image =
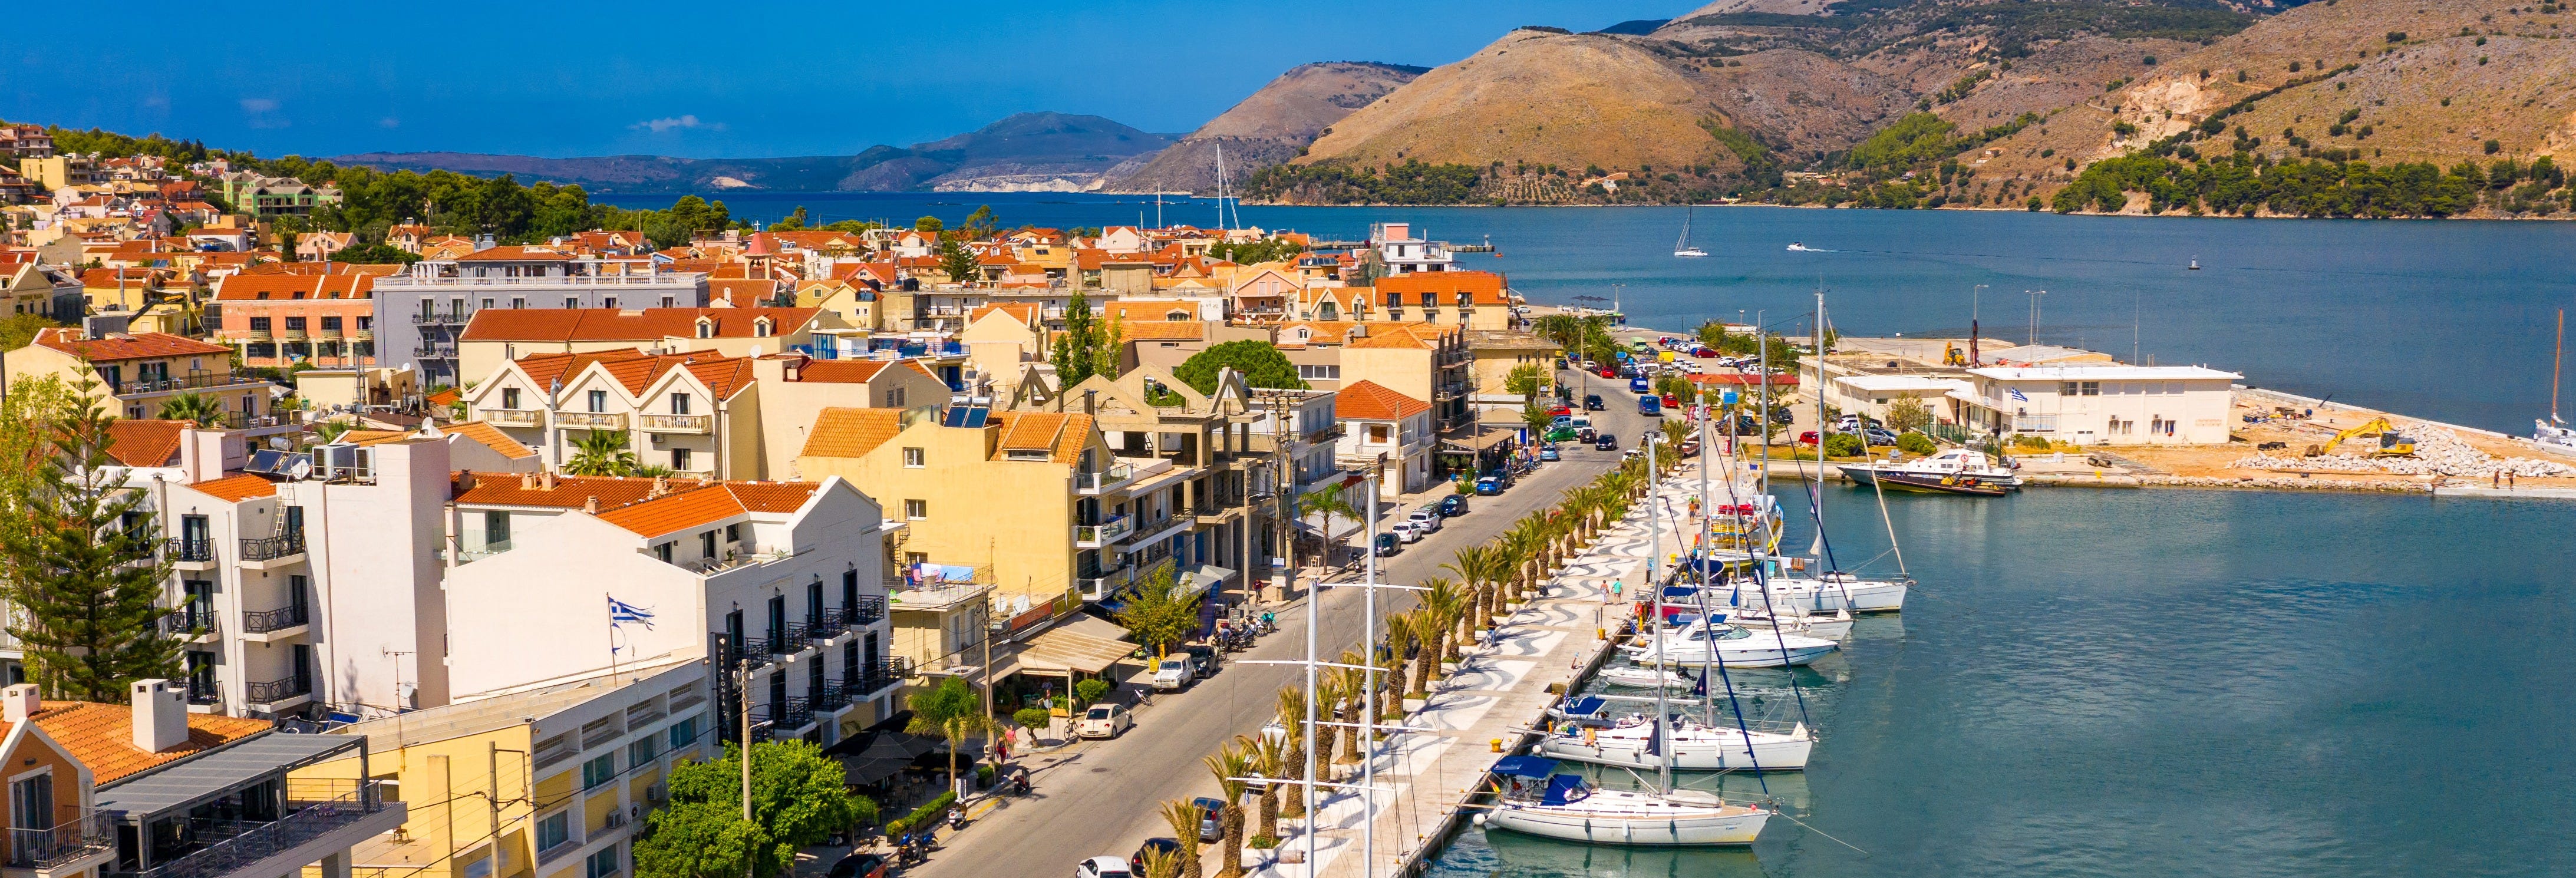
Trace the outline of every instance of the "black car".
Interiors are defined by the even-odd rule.
[[[1487,473],[1488,477],[1496,478],[1504,487],[1508,488],[1516,483],[1516,475],[1511,466],[1500,466]]]
[[[1594,445],[1595,449],[1605,451],[1618,449],[1618,442],[1615,434],[1606,432],[1597,434]]]
[[[1606,408],[1603,397],[1597,394],[1585,395],[1583,408],[1588,411],[1604,411]]]
[[[1218,657],[1214,647],[1202,645],[1190,645],[1184,647],[1189,659],[1194,679],[1204,679],[1212,675],[1216,668]]]
[[[1401,541],[1395,534],[1387,533],[1380,533],[1374,539],[1374,554],[1380,557],[1392,556],[1401,550]]]
[[[852,853],[835,862],[828,871],[828,878],[885,878],[889,870],[889,861],[882,855],[871,853]]]
[[[1465,514],[1468,510],[1468,502],[1466,496],[1453,494],[1442,499],[1438,504],[1436,508],[1437,513],[1444,517],[1453,517]]]
[[[1141,876],[1146,874],[1145,863],[1148,853],[1174,854],[1180,849],[1180,844],[1176,839],[1168,837],[1157,837],[1146,840],[1129,858],[1131,874]]]

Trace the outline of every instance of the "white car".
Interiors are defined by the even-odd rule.
[[[1397,537],[1400,542],[1408,544],[1420,541],[1424,535],[1422,530],[1409,521],[1400,521],[1394,523],[1388,528],[1387,532]]]
[[[1112,856],[1096,856],[1078,863],[1074,878],[1133,878],[1128,861]]]
[[[1436,532],[1442,528],[1442,519],[1435,509],[1427,506],[1412,511],[1406,521],[1425,533]]]
[[[1157,690],[1178,690],[1188,685],[1193,676],[1188,657],[1184,655],[1175,655],[1160,660],[1152,679],[1152,687]]]
[[[1134,721],[1131,713],[1121,705],[1107,704],[1098,704],[1089,708],[1075,726],[1075,736],[1082,738],[1113,738],[1132,726]]]

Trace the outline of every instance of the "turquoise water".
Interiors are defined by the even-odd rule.
[[[1670,329],[1761,312],[1781,331],[1804,333],[1813,290],[1821,281],[1835,325],[1847,334],[1966,334],[1973,309],[1986,337],[2075,345],[2167,364],[2198,363],[2244,373],[2248,383],[2488,429],[2527,435],[2533,419],[2548,413],[2552,311],[2576,304],[2576,224],[2564,222],[2352,221],[2072,217],[2014,212],[1820,210],[1760,207],[1699,209],[1693,239],[1712,256],[1688,261],[1669,256],[1684,214],[1680,208],[1244,208],[1244,222],[1341,239],[1362,238],[1373,220],[1413,220],[1438,239],[1498,244],[1501,256],[1463,256],[1469,266],[1501,270],[1533,301],[1568,305],[1576,295],[1614,296],[1637,324]],[[1004,223],[1067,226],[1153,222],[1151,198],[1046,193],[720,194],[737,216],[775,217],[804,204],[818,220],[942,218],[955,223],[980,204],[991,204]],[[1167,222],[1213,225],[1213,201],[1164,208]],[[609,198],[626,206],[668,206],[669,196]],[[2027,290],[2043,290],[2035,323]],[[1834,252],[1791,253],[1791,241]]]
[[[1435,876],[1666,875],[1878,876],[1969,875],[2279,876],[2565,875],[2576,871],[2576,735],[2576,615],[2566,601],[2570,508],[2559,504],[2287,493],[2059,489],[1992,500],[1890,495],[1890,514],[1920,586],[1900,618],[1864,621],[1846,652],[1802,676],[1822,742],[1804,777],[1774,778],[1775,791],[1812,830],[1776,820],[1752,851],[1621,851],[1470,831],[1441,861]],[[1885,531],[1869,494],[1836,486],[1826,497],[1839,557],[1892,571]],[[1809,528],[1793,527],[1788,544],[1805,545]]]

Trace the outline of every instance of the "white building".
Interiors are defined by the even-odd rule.
[[[1377,250],[1377,257],[1389,275],[1454,270],[1454,258],[1445,243],[1428,241],[1417,236],[1409,223],[1378,223],[1371,226],[1371,242]]]
[[[1381,490],[1384,497],[1421,492],[1429,486],[1433,450],[1436,443],[1430,404],[1404,395],[1368,380],[1344,384],[1338,392],[1334,411],[1345,429],[1336,442],[1336,459],[1345,469],[1373,464],[1382,457],[1386,464]]]
[[[1969,369],[1976,387],[1963,408],[1969,424],[1989,432],[2028,435],[2078,444],[2222,444],[2228,441],[2233,385],[2242,375],[2194,366],[2069,365]]]

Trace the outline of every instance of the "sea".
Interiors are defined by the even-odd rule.
[[[1469,828],[1439,854],[1430,875],[1468,876],[2120,876],[2552,876],[2576,874],[2576,520],[2576,502],[2297,492],[2036,489],[1995,499],[1875,495],[1838,485],[1822,489],[1825,528],[1837,567],[1918,580],[1903,614],[1863,619],[1846,650],[1796,674],[1738,674],[1750,714],[1805,717],[1822,740],[1806,773],[1685,777],[1692,786],[1777,800],[1788,810],[1750,850],[1662,850],[1580,846]],[[2576,225],[2557,222],[2357,221],[2075,217],[2028,213],[1715,207],[1688,212],[1704,260],[1670,257],[1684,208],[1244,208],[1242,223],[1356,240],[1376,221],[1412,221],[1435,238],[1497,246],[1467,264],[1501,271],[1535,303],[1616,304],[1638,325],[1678,329],[1712,318],[1804,332],[1821,286],[1832,326],[1847,335],[1966,335],[2082,346],[2142,362],[2201,364],[2243,373],[2247,384],[2520,434],[2549,409],[2553,315],[2576,301]],[[1007,226],[1153,223],[1151,197],[941,194],[722,195],[737,216],[779,216],[803,204],[816,219],[958,219],[987,203]],[[1809,546],[1816,528],[1805,494],[1784,484],[1792,546]],[[1215,224],[1214,201],[1163,205],[1167,223]]]

